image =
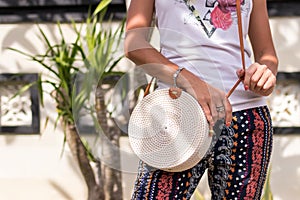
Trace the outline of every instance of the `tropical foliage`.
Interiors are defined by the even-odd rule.
[[[106,77],[117,74],[113,70],[122,57],[122,55],[115,57],[114,53],[118,50],[123,32],[124,22],[117,29],[113,31],[110,25],[104,28],[104,16],[107,8],[111,0],[102,0],[93,13],[89,14],[87,19],[82,25],[72,24],[73,29],[76,36],[75,41],[68,43],[61,27],[60,23],[57,23],[60,38],[59,42],[52,43],[41,27],[37,25],[40,35],[46,47],[46,51],[42,54],[33,54],[13,48],[9,49],[22,54],[40,65],[48,74],[47,78],[40,74],[37,82],[33,83],[38,85],[41,105],[43,106],[44,92],[48,91],[46,87],[51,86],[52,90],[51,97],[55,100],[56,104],[57,116],[55,126],[61,124],[64,130],[65,136],[65,140],[78,164],[87,185],[89,200],[108,199],[116,199],[110,194],[105,194],[103,187],[110,192],[113,190],[109,187],[117,186],[121,188],[120,184],[110,183],[117,178],[109,178],[114,171],[110,171],[109,175],[105,176],[105,172],[101,171],[103,167],[99,159],[92,154],[86,142],[81,138],[76,125],[76,117],[79,111],[83,108],[88,112],[92,113],[96,108],[87,106],[87,102],[93,89],[93,81],[97,80],[98,95],[95,102],[99,104],[94,107],[98,108],[97,113],[98,118],[93,120],[100,122],[101,126],[107,126],[107,118],[103,92],[101,86],[102,80]],[[75,86],[77,76],[84,76],[80,90]],[[17,95],[30,88],[31,84],[21,89]],[[122,190],[117,190],[120,192],[115,194],[118,198],[122,198]],[[97,171],[93,170],[91,162],[94,162],[97,167]],[[103,132],[110,130],[102,127]],[[116,180],[120,183],[120,177]],[[105,21],[109,24],[111,20]],[[105,132],[108,136],[111,133]]]

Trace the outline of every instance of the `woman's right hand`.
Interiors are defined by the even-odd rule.
[[[232,107],[227,97],[225,92],[221,90],[210,85],[197,77],[187,70],[183,70],[181,73],[181,79],[178,79],[180,85],[183,88],[197,100],[201,106],[205,114],[211,130],[213,129],[213,127],[218,120],[223,120],[227,127],[231,124],[232,118]]]

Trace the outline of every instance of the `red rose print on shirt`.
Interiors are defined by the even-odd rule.
[[[230,28],[234,21],[232,17],[237,17],[231,13],[236,12],[236,0],[208,0],[204,1],[186,0],[174,0],[181,3],[184,2],[190,11],[191,12],[187,18],[185,18],[185,23],[190,21],[190,16],[194,16],[197,21],[198,21],[200,26],[209,38],[212,36],[217,29],[226,30]],[[242,5],[241,9],[244,13],[248,14],[250,10],[249,3],[247,5],[245,0],[240,0],[241,5]]]
[[[224,30],[226,30],[231,26],[232,22],[231,12],[237,11],[236,10],[236,0],[217,0],[218,4],[211,13],[211,22],[215,28],[220,28]],[[245,0],[241,0],[241,3],[245,2],[243,1]]]
[[[217,0],[218,4],[218,7],[224,12],[232,12],[236,11],[236,0]],[[240,3],[243,4],[244,2],[244,0],[240,0]]]
[[[217,7],[212,11],[211,16],[211,22],[214,26],[216,28],[220,28],[224,30],[228,29],[231,25],[232,24],[232,20],[230,12],[224,13],[226,12],[222,12],[222,10],[218,7]]]

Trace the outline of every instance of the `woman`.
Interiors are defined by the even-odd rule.
[[[252,50],[247,42],[244,49],[246,64],[246,70],[241,69],[241,60],[237,18],[235,0],[131,0],[127,19],[125,48],[126,46],[126,56],[142,68],[149,74],[159,80],[158,84],[160,88],[167,87],[173,83],[173,74],[177,75],[177,85],[196,98],[204,112],[211,129],[215,128],[217,122],[222,119],[224,124],[221,130],[221,135],[214,146],[197,165],[183,172],[170,173],[158,169],[154,170],[141,161],[136,182],[132,199],[189,199],[192,195],[205,170],[208,169],[209,184],[213,199],[260,199],[262,190],[265,180],[272,148],[272,127],[270,114],[264,97],[271,94],[275,86],[278,63],[271,36],[266,5],[266,0],[240,0],[242,13],[243,31],[244,42],[249,35]],[[156,24],[160,33],[160,51],[151,46],[147,38],[154,15],[156,19]],[[242,81],[229,98],[226,94],[240,77]],[[251,51],[254,56],[254,63],[251,58]]]

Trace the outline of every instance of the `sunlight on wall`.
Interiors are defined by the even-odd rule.
[[[279,59],[279,71],[300,71],[300,34],[300,17],[289,18],[285,17],[278,17],[270,19],[270,23],[271,27],[275,45]]]

